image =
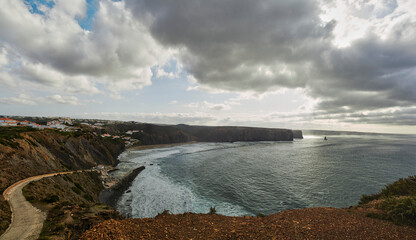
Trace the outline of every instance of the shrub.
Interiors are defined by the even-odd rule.
[[[81,190],[78,188],[74,186],[70,188],[72,189],[72,190],[79,195],[81,194]]]
[[[363,195],[360,200],[359,204],[365,204],[374,200],[379,199],[392,197],[397,196],[411,196],[416,195],[416,176],[411,176],[405,179],[402,178],[395,182],[391,184],[387,185],[382,189],[380,193],[375,194],[371,195]]]
[[[412,176],[405,179],[400,179],[392,184],[387,185],[382,191],[381,194],[386,197],[397,196],[405,196],[416,195],[416,176]]]
[[[170,211],[169,210],[165,210],[160,214],[163,215],[170,214]]]
[[[359,204],[365,204],[377,199],[378,199],[383,195],[380,193],[376,194],[370,195],[363,194],[359,202]]]
[[[216,214],[216,208],[214,207],[210,207],[209,215],[210,214]]]
[[[46,203],[52,203],[57,202],[59,201],[59,197],[56,195],[51,195],[53,196],[49,196],[43,199],[42,201]]]
[[[87,201],[91,202],[95,201],[94,200],[92,196],[88,194],[84,194],[83,196]]]
[[[82,191],[85,192],[81,185],[78,183],[74,183],[75,186]]]
[[[386,211],[385,218],[392,221],[396,224],[401,225],[403,224],[414,225],[416,224],[416,198],[414,195],[413,197],[397,198],[390,198],[386,200],[381,204],[381,208]]]

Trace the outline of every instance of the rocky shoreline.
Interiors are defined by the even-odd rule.
[[[121,179],[115,184],[110,187],[105,189],[100,193],[99,197],[99,201],[102,203],[106,204],[115,208],[119,199],[124,193],[131,185],[133,181],[139,173],[145,169],[145,168],[146,167],[142,166],[131,171],[125,176]]]

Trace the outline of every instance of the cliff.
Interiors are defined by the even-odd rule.
[[[120,123],[118,124],[112,124],[105,126],[106,133],[115,134],[122,134],[129,130],[138,130],[139,132],[133,134],[132,137],[140,140],[142,145],[164,144],[175,143],[181,143],[194,141],[207,142],[225,142],[248,141],[293,141],[293,137],[302,138],[302,131],[298,130],[294,131],[287,129],[265,128],[244,127],[228,126],[213,127],[209,126],[193,126],[181,124],[177,125],[162,125],[138,123]]]
[[[105,126],[106,133],[115,134],[123,134],[129,130],[137,130],[140,132],[133,133],[132,137],[140,140],[141,145],[169,144],[172,143],[181,143],[195,141],[195,137],[183,131],[172,126],[168,126],[152,124],[142,123],[121,123],[119,124],[112,124]]]
[[[303,135],[302,130],[292,130],[293,134],[293,137],[296,139],[303,139]]]
[[[117,161],[117,156],[124,150],[124,146],[123,142],[98,137],[91,132],[85,130],[70,133],[58,132],[52,130],[38,131],[31,128],[19,127],[0,127],[0,194],[10,185],[22,179],[29,177],[47,173],[71,170],[87,169],[97,165],[97,164],[116,165]],[[11,217],[11,213],[8,205],[2,196],[0,198],[0,235],[6,230],[10,222]]]
[[[263,128],[241,127],[235,127],[231,126],[221,127],[196,126],[192,126],[180,124],[175,126],[177,128],[190,135],[194,136],[196,141],[209,142],[224,142],[247,141],[293,141],[293,134],[292,130],[286,129]]]
[[[117,141],[101,138],[96,136],[90,132],[70,133],[61,133],[50,130],[40,131],[29,131],[25,132],[23,128],[6,128],[2,127],[0,131],[16,131],[13,136],[7,136],[0,141],[0,190],[1,192],[9,185],[17,181],[28,177],[52,172],[85,169],[90,168],[98,164],[111,165],[116,165],[117,161],[117,157],[124,149],[124,145],[121,141]]]

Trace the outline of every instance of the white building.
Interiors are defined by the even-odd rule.
[[[30,124],[30,122],[25,120],[26,121],[21,121],[19,124],[22,126],[26,126]]]
[[[27,126],[37,129],[43,129],[44,127],[36,123],[33,123],[33,122],[27,125]]]
[[[63,124],[59,121],[58,120],[54,120],[54,121],[47,122],[47,127],[50,128],[61,129],[65,129],[67,126]]]
[[[17,125],[19,121],[7,118],[0,118],[0,126],[17,126]]]

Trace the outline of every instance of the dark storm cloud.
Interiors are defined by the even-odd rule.
[[[237,91],[251,91],[264,92],[281,87],[296,88],[305,88],[310,95],[321,100],[319,108],[328,114],[383,109],[394,107],[408,107],[416,104],[416,33],[414,21],[409,17],[392,25],[389,34],[382,39],[376,34],[370,31],[347,47],[337,48],[331,43],[334,38],[333,32],[336,22],[323,23],[319,17],[321,9],[316,1],[304,0],[288,1],[264,0],[256,1],[246,0],[212,1],[182,0],[177,1],[147,0],[136,1],[127,0],[126,5],[132,9],[136,17],[148,25],[153,36],[164,45],[180,49],[180,57],[187,71],[195,77],[199,83],[215,88]],[[361,8],[350,8],[351,14],[360,17],[382,18],[392,13],[399,6],[395,0],[385,0],[381,2],[363,2]],[[407,114],[405,123],[409,123]]]
[[[183,0],[179,1],[143,0],[145,1],[127,1],[127,5],[135,9],[136,16],[140,19],[148,22],[153,36],[165,45],[184,49],[181,53],[181,58],[187,71],[196,77],[199,82],[213,87],[230,90],[251,90],[262,92],[277,86],[290,87],[303,87],[308,77],[308,64],[323,50],[329,39],[333,23],[321,26],[318,16],[319,10],[314,1],[307,0],[285,1],[262,1],[240,0],[222,1],[218,0],[210,1]]]

